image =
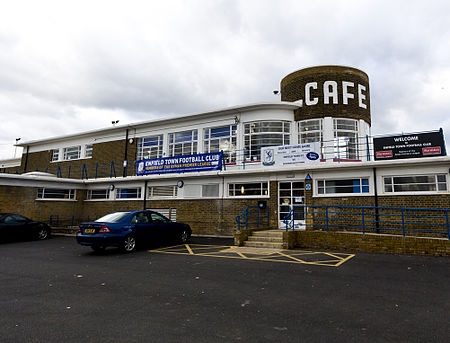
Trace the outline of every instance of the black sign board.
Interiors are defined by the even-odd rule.
[[[374,149],[374,156],[375,160],[385,160],[411,158],[425,157],[442,156],[446,155],[444,139],[442,130],[439,131],[422,133],[408,134],[381,137],[373,139]]]

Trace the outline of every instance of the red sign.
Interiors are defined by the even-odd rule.
[[[441,155],[441,147],[429,147],[425,148],[422,148],[422,151],[423,155]]]
[[[388,150],[390,151],[377,151],[376,154],[376,158],[389,158],[393,156],[393,154],[392,150]]]

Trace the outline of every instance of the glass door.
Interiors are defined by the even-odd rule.
[[[279,229],[285,229],[286,227],[284,222],[284,218],[288,215],[295,206],[305,205],[305,186],[304,182],[294,181],[283,181],[279,182],[278,189],[278,201],[279,207],[278,211],[279,215]],[[295,229],[305,229],[305,215],[304,211],[302,207],[296,207],[294,213],[295,225]]]

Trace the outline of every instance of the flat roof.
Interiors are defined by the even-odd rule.
[[[13,145],[16,146],[23,147],[56,141],[69,138],[80,137],[100,133],[119,131],[129,128],[135,128],[140,126],[153,125],[160,125],[166,122],[171,124],[175,121],[186,121],[203,117],[213,116],[219,114],[232,114],[238,111],[242,112],[263,109],[289,109],[294,110],[299,108],[300,106],[292,102],[278,102],[267,102],[255,103],[230,107],[202,112],[191,113],[189,114],[175,115],[138,122],[106,128],[85,131],[73,134],[64,135],[41,139],[26,141]]]

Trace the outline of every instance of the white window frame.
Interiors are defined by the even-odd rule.
[[[85,146],[84,157],[87,158],[92,158],[93,148],[93,144],[86,144]]]
[[[101,201],[110,200],[111,194],[111,193],[110,189],[90,189],[88,190],[87,191],[86,200],[89,201]],[[98,191],[106,192],[106,197],[104,198],[92,198],[92,193]]]
[[[333,126],[334,148],[334,157],[342,159],[359,159],[360,154],[359,143],[359,125],[358,120],[345,118],[333,118]],[[351,123],[352,128],[347,127],[338,127],[344,123],[341,122],[346,122],[349,124]],[[350,143],[342,143],[346,141]]]
[[[127,201],[130,200],[141,200],[142,198],[142,187],[120,187],[115,189],[115,200]],[[137,197],[133,198],[124,198],[118,196],[121,194],[122,190],[131,190],[133,189],[137,191]]]
[[[148,159],[153,159],[162,158],[163,156],[164,139],[163,134],[159,134],[161,135],[157,135],[142,137],[138,138],[137,149],[136,155],[137,160]],[[146,140],[155,141],[158,143],[154,145],[145,145]],[[143,153],[148,149],[148,153]]]
[[[198,129],[191,129],[193,130],[188,130],[176,132],[169,133],[168,137],[169,145],[168,144],[169,149],[168,154],[169,157],[189,155],[193,155],[197,154],[198,148]],[[188,134],[190,131],[190,139],[186,140],[177,141],[177,135],[182,134]],[[181,146],[181,154],[175,154],[175,150]]]
[[[76,145],[78,146],[72,146],[63,148],[63,159],[64,161],[77,160],[81,158],[81,145]],[[77,157],[75,158],[67,158],[70,156],[75,153],[76,153]]]
[[[425,194],[430,194],[449,193],[449,181],[446,173],[433,173],[429,174],[423,173],[418,174],[398,175],[390,175],[382,176],[382,185],[383,193],[389,195]],[[394,183],[395,178],[405,178],[407,177],[434,177],[434,183],[421,183],[419,182],[403,184],[399,183]],[[415,190],[395,191],[395,185],[434,185],[436,190]],[[445,185],[446,190],[439,190],[439,185]],[[445,182],[438,181],[441,176],[445,178]],[[391,185],[391,192],[385,189]],[[390,182],[388,185],[385,181],[390,178]]]
[[[279,146],[279,144],[275,142],[261,143],[253,145],[253,138],[256,140],[260,140],[259,136],[275,135],[280,136],[273,139],[281,139],[282,143],[281,145],[288,145],[291,144],[291,132],[292,130],[290,121],[276,120],[263,120],[261,121],[256,121],[248,122],[244,123],[244,132],[243,136],[244,140],[245,156],[245,162],[257,162],[261,161],[261,148],[269,146]],[[282,128],[281,131],[271,131],[253,132],[255,125],[262,125],[265,123],[273,123],[282,124]],[[254,145],[255,147],[253,150]]]
[[[251,182],[245,181],[247,182],[229,182],[227,185],[227,198],[269,198],[270,196],[270,183],[267,181],[259,181]],[[241,191],[243,185],[245,190],[245,185],[253,185],[255,184],[260,184],[260,190],[261,194],[259,195],[250,195],[242,194]],[[237,186],[241,186],[240,189],[237,189],[236,185]],[[265,189],[263,185],[264,184],[266,185]],[[231,192],[231,191],[233,187],[233,192]],[[229,193],[234,193],[232,194]]]
[[[225,153],[223,154],[225,163],[236,163],[237,132],[237,125],[234,124],[230,125],[226,125],[222,126],[210,127],[204,129],[204,152],[207,153],[218,152],[222,151]],[[215,137],[211,137],[211,131],[217,129],[224,129],[225,132],[228,129],[229,134],[226,136]],[[218,149],[211,149],[211,143],[218,140],[219,147]],[[220,148],[220,143],[227,143],[228,147],[229,148],[223,149]]]
[[[37,189],[37,193],[36,200],[43,201],[76,201],[76,190],[74,189],[52,188],[50,187],[44,188],[46,187],[40,187]],[[60,192],[67,192],[68,197],[66,198],[51,197],[51,193],[55,191]]]
[[[178,197],[178,187],[175,185],[149,185],[147,189],[147,198],[148,200],[161,199],[173,199]],[[156,189],[158,188],[162,189],[164,187],[165,189],[166,187],[170,194],[170,187],[172,190],[172,194],[170,195],[161,195],[159,194],[155,196],[154,194]]]
[[[373,190],[372,192],[373,187],[371,184],[371,178],[367,176],[360,177],[350,177],[330,178],[324,179],[326,178],[320,178],[315,181],[315,196],[322,197],[331,197],[354,196],[373,196]],[[327,189],[331,188],[332,186],[327,187],[326,182],[345,181],[353,181],[355,180],[359,180],[359,184],[360,192],[334,193],[326,193]],[[368,192],[363,192],[363,187],[368,187]],[[321,188],[323,187],[324,193],[320,193]],[[363,184],[363,180],[367,180],[367,184]],[[351,187],[350,185],[342,186],[343,187]],[[323,186],[320,184],[323,183]]]
[[[58,149],[52,149],[52,155],[51,162],[55,162],[59,161],[60,151],[59,147]]]
[[[316,142],[322,142],[323,138],[323,119],[319,118],[317,119],[313,119],[305,120],[298,122],[298,140],[299,144],[302,144]],[[318,133],[318,139],[314,139],[308,138],[308,134],[312,134],[317,135]],[[313,128],[311,128],[312,124],[316,122],[318,122],[319,126],[319,129]]]

